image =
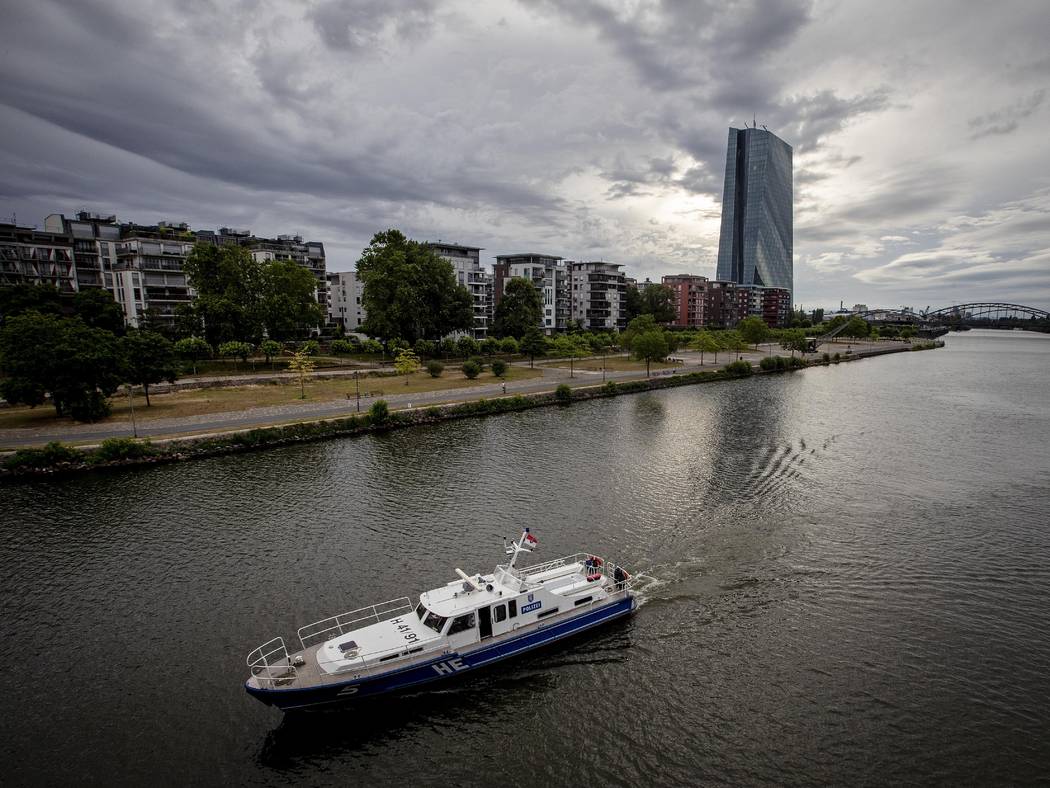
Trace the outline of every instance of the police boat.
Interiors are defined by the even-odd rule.
[[[526,528],[519,539],[504,546],[510,561],[490,574],[469,575],[457,568],[458,578],[439,588],[422,593],[415,605],[406,597],[347,612],[306,625],[298,630],[300,649],[289,653],[283,638],[277,637],[254,649],[246,658],[250,675],[244,686],[250,696],[287,711],[337,703],[414,687],[455,676],[577,634],[631,613],[636,606],[631,577],[623,568],[594,555],[579,553],[525,568],[515,567],[520,555],[537,549],[537,538]]]

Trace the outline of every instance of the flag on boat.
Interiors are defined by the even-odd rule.
[[[529,532],[527,531],[524,538],[524,546],[530,548],[534,548],[538,547],[538,539]]]

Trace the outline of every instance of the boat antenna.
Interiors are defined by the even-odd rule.
[[[530,553],[538,547],[538,542],[534,536],[530,533],[530,529],[527,526],[523,531],[520,538],[504,548],[511,558],[507,566],[508,571],[513,569],[516,559],[521,552]]]

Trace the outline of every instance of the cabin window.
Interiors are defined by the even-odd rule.
[[[575,606],[580,606],[592,602],[593,597],[589,596],[575,600]]]
[[[447,619],[436,614],[428,611],[428,615],[424,621],[424,625],[439,633],[441,632]]]
[[[555,607],[541,612],[537,614],[537,619],[541,619],[555,614],[559,612],[559,608]]]
[[[506,620],[507,616],[506,605],[501,604],[493,607],[494,621],[498,623]]]
[[[423,603],[419,603],[415,611],[416,614],[419,620],[423,620],[427,611]]]
[[[517,616],[517,600],[511,600],[508,602],[509,612],[509,617],[513,618]]]
[[[469,630],[475,628],[475,615],[473,613],[461,616],[454,619],[448,631],[447,635],[452,635],[460,632]]]

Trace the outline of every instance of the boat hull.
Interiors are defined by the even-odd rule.
[[[563,621],[532,630],[524,634],[461,652],[448,652],[431,660],[360,679],[335,681],[314,687],[300,688],[261,688],[245,684],[246,691],[258,700],[286,711],[341,703],[415,687],[455,676],[515,656],[586,631],[603,624],[630,614],[636,607],[634,596],[624,598]]]

